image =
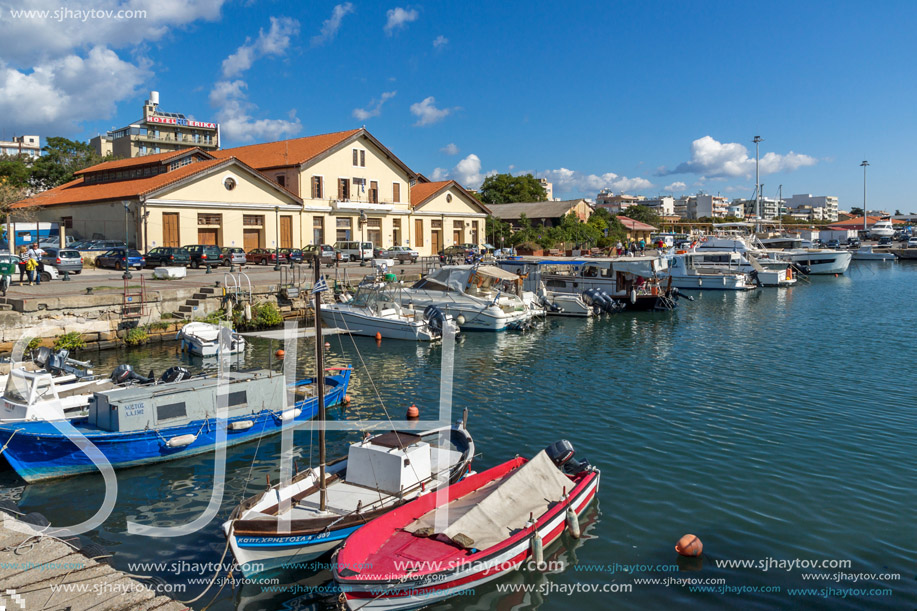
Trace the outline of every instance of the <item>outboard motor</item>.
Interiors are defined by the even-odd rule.
[[[541,296],[540,303],[545,310],[556,313],[564,311],[563,309],[555,304],[549,301],[546,296]]]
[[[51,349],[45,346],[40,346],[37,350],[33,351],[32,356],[32,361],[44,369],[47,365],[52,355]]]
[[[693,296],[682,294],[677,287],[671,289],[671,294],[674,298],[679,299],[685,299],[693,302],[695,299]]]
[[[177,366],[173,366],[166,370],[163,374],[160,379],[161,382],[168,383],[180,381],[190,378],[191,374],[189,370],[183,367]]]
[[[436,305],[430,305],[425,308],[423,315],[424,320],[435,334],[441,336],[443,333],[446,322],[446,316]]]
[[[558,468],[571,475],[575,475],[587,469],[590,466],[587,460],[578,461],[573,459],[575,452],[573,445],[567,440],[560,440],[549,445],[545,450],[546,454]]]
[[[120,364],[111,374],[110,379],[117,384],[124,384],[130,381],[134,381],[143,384],[151,383],[153,380],[136,373],[130,364]]]

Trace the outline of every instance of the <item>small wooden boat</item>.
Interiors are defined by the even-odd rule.
[[[579,519],[597,493],[600,471],[585,461],[572,461],[573,447],[569,442],[559,441],[529,460],[518,457],[494,468],[468,477],[437,494],[427,494],[380,517],[354,533],[337,553],[334,562],[334,576],[350,609],[407,609],[430,605],[495,579],[518,568],[527,561],[541,562],[543,547],[551,544],[568,528],[575,537],[580,533]]]

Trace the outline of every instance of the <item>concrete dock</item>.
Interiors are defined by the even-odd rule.
[[[0,511],[0,608],[9,611],[56,610],[83,611],[91,609],[95,611],[185,611],[189,608],[164,595],[159,595],[142,580],[132,578],[104,563],[99,552],[100,562],[59,539],[42,535],[41,528],[14,518]]]

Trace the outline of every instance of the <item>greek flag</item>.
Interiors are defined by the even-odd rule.
[[[316,282],[312,288],[311,292],[313,295],[319,293],[328,291],[329,289],[328,285],[326,281],[325,276],[322,276],[319,281]]]

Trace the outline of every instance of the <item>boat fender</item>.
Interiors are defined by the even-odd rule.
[[[576,514],[571,506],[568,506],[566,513],[566,522],[570,535],[575,539],[579,539],[581,536],[581,531],[579,522]]]
[[[532,560],[537,567],[543,566],[544,562],[544,552],[542,539],[536,528],[531,541],[531,552]]]
[[[196,435],[190,434],[177,436],[172,438],[167,441],[166,445],[171,448],[179,448],[187,446],[194,442],[196,439]]]
[[[630,296],[630,300],[631,304],[636,304],[637,300],[637,294],[635,289],[631,289]]]
[[[234,421],[229,424],[229,429],[237,431],[246,430],[252,427],[254,423],[252,420],[242,420],[240,421]]]
[[[302,410],[297,408],[291,410],[287,410],[281,413],[281,421],[288,421],[292,420],[296,418],[301,414]]]

